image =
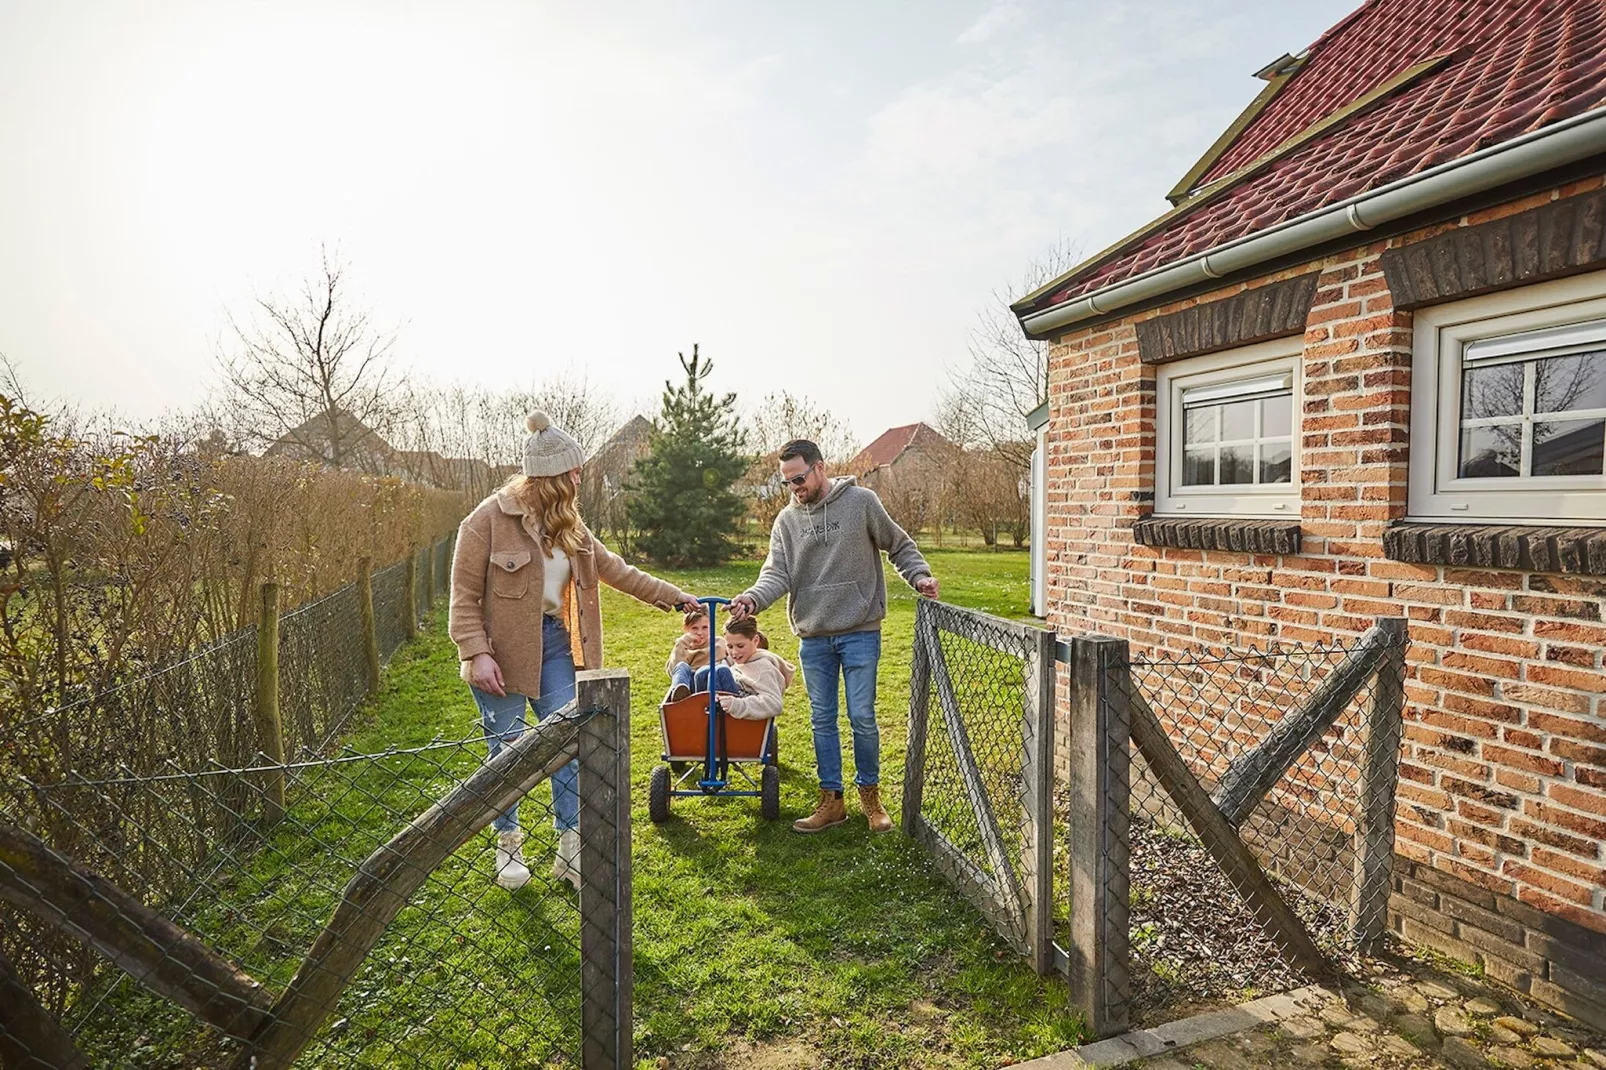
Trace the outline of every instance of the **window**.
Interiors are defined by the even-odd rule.
[[[1297,517],[1299,510],[1296,410],[1299,338],[1266,343],[1162,366],[1157,374],[1156,515],[1219,516]]]
[[[1465,521],[1512,521],[1606,523],[1606,273],[1548,283],[1424,310],[1416,316],[1413,376],[1410,512],[1414,519]]]

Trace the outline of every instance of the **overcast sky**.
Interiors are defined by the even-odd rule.
[[[1056,241],[1070,239],[1091,253],[1167,208],[1162,196],[1262,85],[1250,72],[1308,45],[1355,0],[1258,0],[813,2],[363,3],[0,0],[0,347],[35,393],[143,419],[196,401],[211,382],[224,314],[256,293],[289,287],[316,266],[320,242],[340,248],[363,300],[381,321],[401,324],[399,357],[422,376],[524,386],[568,368],[585,370],[625,401],[649,401],[695,340],[716,363],[715,384],[752,401],[783,388],[830,403],[866,441],[889,426],[929,417],[944,368],[963,364],[975,311]]]

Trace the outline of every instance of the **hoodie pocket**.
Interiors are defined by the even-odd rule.
[[[862,623],[870,614],[870,602],[857,581],[818,585],[812,592],[812,605],[807,606],[806,623],[812,630],[830,632],[850,630]]]
[[[528,567],[533,557],[529,551],[507,551],[491,553],[489,558],[491,566],[491,591],[496,597],[511,598],[523,598],[528,592],[530,577],[533,570]]]

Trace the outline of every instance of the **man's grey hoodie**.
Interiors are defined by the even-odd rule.
[[[886,614],[887,593],[879,554],[884,550],[899,573],[911,586],[932,572],[911,537],[891,519],[876,493],[857,485],[853,476],[832,479],[831,486],[821,500],[807,506],[793,500],[779,514],[772,528],[768,555],[756,582],[746,593],[761,611],[788,594],[788,618],[793,631],[802,638],[876,629]]]

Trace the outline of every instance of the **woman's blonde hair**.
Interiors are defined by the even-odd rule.
[[[579,552],[585,541],[585,531],[578,507],[578,490],[568,472],[553,476],[514,476],[502,488],[536,518],[548,544],[548,553],[554,547],[570,555]]]

